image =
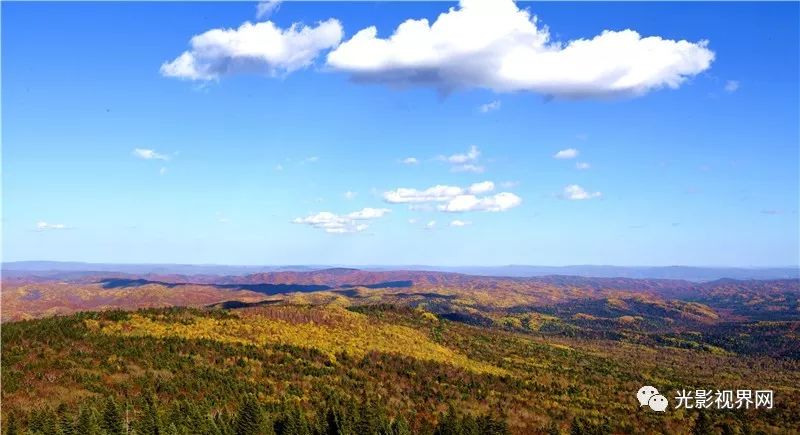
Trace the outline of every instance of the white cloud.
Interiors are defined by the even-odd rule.
[[[425,19],[410,19],[400,24],[388,38],[379,38],[376,26],[366,27],[327,54],[327,65],[334,69],[350,73],[356,81],[388,84],[392,86],[429,86],[446,93],[456,89],[482,88],[500,92],[528,91],[563,98],[603,98],[619,96],[641,96],[652,90],[666,87],[677,88],[689,78],[709,68],[715,56],[707,47],[707,41],[670,40],[657,36],[643,36],[631,29],[618,31],[606,30],[591,38],[561,42],[552,40],[549,30],[525,9],[521,9],[511,0],[461,0],[458,5],[443,13],[432,23]]]
[[[264,1],[260,1],[256,6],[256,18],[258,19],[267,18],[279,9],[281,0],[268,0]]]
[[[467,164],[460,165],[454,166],[451,169],[452,172],[461,172],[482,173],[486,170],[482,165]]]
[[[405,164],[410,165],[418,164],[419,162],[417,158],[413,157],[408,157],[400,161]]]
[[[304,160],[304,162],[313,163],[315,163],[319,161],[321,159],[317,156],[310,156]]]
[[[492,111],[499,110],[501,107],[501,103],[498,99],[494,101],[479,106],[479,111],[482,113],[487,113]]]
[[[432,220],[428,222],[425,227],[427,229],[434,229],[437,223],[435,220]]]
[[[415,218],[410,218],[412,219],[408,219],[408,223],[412,225],[416,224],[419,221]]]
[[[132,153],[135,156],[142,159],[153,160],[153,159],[158,160],[169,160],[169,156],[156,152],[155,150],[149,149],[135,148]]]
[[[310,66],[321,52],[337,46],[343,37],[343,27],[337,19],[329,19],[310,26],[296,23],[285,29],[278,28],[272,21],[254,23],[246,22],[236,29],[216,28],[192,37],[190,41],[190,49],[184,52],[172,61],[163,63],[160,70],[162,76],[193,80],[215,80],[224,75],[243,73],[265,74],[271,76],[280,76]]]
[[[468,221],[456,220],[458,219],[451,221],[450,224],[451,227],[463,227],[471,224],[472,223]]]
[[[465,189],[459,186],[437,185],[424,190],[419,190],[411,188],[399,188],[395,190],[383,193],[384,200],[390,203],[412,203],[441,202],[448,201],[460,195],[469,194],[478,194],[485,193],[494,189],[494,183],[490,181],[475,183]]]
[[[345,199],[349,200],[353,200],[357,195],[357,192],[348,191],[344,193],[344,195]]]
[[[63,224],[52,224],[44,221],[40,221],[36,223],[36,231],[40,232],[44,231],[55,230],[62,230],[70,228]]]
[[[568,149],[561,150],[557,152],[557,153],[553,155],[553,158],[558,159],[570,159],[574,158],[578,156],[579,152],[577,149],[572,148],[568,148]]]
[[[336,234],[355,233],[365,231],[369,226],[368,221],[380,218],[389,213],[390,209],[363,208],[364,209],[350,213],[346,215],[339,215],[329,212],[321,212],[302,218],[296,218],[291,223],[309,225],[315,228],[321,229],[328,233]]]
[[[477,196],[493,191],[495,187],[494,183],[490,181],[475,183],[466,188],[457,186],[437,185],[424,190],[420,190],[409,188],[401,188],[383,193],[384,200],[390,203],[408,203],[415,205],[430,203],[439,203],[436,209],[440,211],[449,212],[485,211],[494,212],[505,211],[521,204],[522,199],[513,193],[503,192],[489,196],[481,197]]]
[[[446,203],[438,206],[439,211],[450,212],[486,211],[493,212],[499,212],[508,210],[521,204],[521,198],[512,193],[507,192],[503,192],[491,196],[480,198],[474,195],[460,195],[453,198]]]
[[[159,171],[159,174],[163,176],[164,175],[166,174],[168,170],[167,169],[166,167],[161,167]]]
[[[462,164],[470,162],[477,160],[480,155],[479,149],[475,145],[471,145],[467,153],[461,154],[455,154],[445,158],[449,162],[455,164]]]
[[[362,210],[350,213],[345,217],[355,220],[374,219],[382,217],[390,212],[390,210],[385,208],[379,208],[381,209],[373,208],[364,208]]]
[[[598,198],[602,196],[602,192],[588,192],[583,188],[578,185],[575,184],[564,187],[563,191],[561,195],[562,199],[573,200],[583,200],[595,198]]]
[[[729,93],[731,93],[735,92],[739,89],[740,85],[740,82],[735,80],[727,80],[724,86],[724,90]]]
[[[462,172],[483,173],[485,169],[482,165],[475,164],[481,155],[481,153],[477,146],[471,145],[466,153],[459,153],[448,156],[439,156],[438,159],[450,163],[452,172]]]
[[[446,201],[465,192],[462,188],[457,186],[437,185],[424,190],[419,190],[411,188],[399,188],[395,190],[383,193],[384,200],[390,203],[418,203],[427,202]]]
[[[518,181],[505,181],[501,183],[500,182],[501,187],[506,188],[511,188],[516,187],[520,184],[519,183]]]
[[[480,194],[489,192],[494,190],[495,186],[493,182],[489,181],[483,181],[485,182],[474,183],[468,188],[468,192],[472,194]]]
[[[586,170],[591,168],[591,167],[590,163],[584,162],[577,162],[576,164],[576,168],[580,170]]]
[[[274,169],[277,171],[283,171],[284,168],[283,165],[279,164],[277,164]]]

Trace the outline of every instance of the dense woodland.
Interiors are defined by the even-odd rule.
[[[5,433],[86,434],[153,433],[399,434],[512,433],[650,433],[657,430],[678,433],[796,433],[800,428],[800,365],[794,359],[739,355],[598,338],[558,336],[498,325],[472,325],[450,320],[419,308],[377,304],[345,308],[335,305],[274,305],[232,310],[181,308],[93,312],[4,324],[2,329],[3,425]],[[662,415],[638,407],[634,395],[639,386],[652,383],[666,391],[701,387],[734,388],[753,384],[752,388],[775,389],[775,407],[770,410],[670,410]]]

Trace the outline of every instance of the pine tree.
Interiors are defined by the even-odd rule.
[[[401,415],[393,421],[392,426],[392,435],[411,435],[412,431],[408,424],[407,420]]]
[[[5,424],[6,428],[5,435],[19,435],[19,429],[17,426],[16,418],[14,413],[7,414],[7,420]]]
[[[102,428],[106,431],[108,435],[121,435],[125,433],[124,423],[118,406],[114,400],[110,395],[106,400],[101,423]]]
[[[236,435],[261,435],[273,432],[265,415],[261,406],[258,402],[255,397],[251,395],[247,395],[240,407],[235,426],[235,431]]]
[[[463,432],[458,417],[454,408],[451,403],[448,408],[448,411],[440,418],[433,435],[459,435]]]
[[[151,393],[145,395],[145,402],[142,416],[139,423],[138,432],[147,435],[161,435],[163,431],[162,431],[159,417],[157,407],[156,397]]]
[[[62,402],[57,409],[56,413],[58,421],[58,425],[59,433],[63,435],[74,435],[74,429],[72,420],[68,413],[66,405]]]
[[[704,435],[712,432],[713,428],[713,425],[710,418],[706,413],[701,411],[698,415],[697,419],[695,420],[695,424],[693,429],[693,433],[699,435]]]
[[[101,431],[101,428],[98,421],[99,420],[97,412],[94,408],[88,408],[84,407],[80,410],[75,430],[75,434],[86,435],[99,435]]]

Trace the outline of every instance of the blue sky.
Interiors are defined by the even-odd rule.
[[[428,264],[432,265],[571,264],[774,266],[798,264],[798,117],[798,4],[702,3],[521,3],[506,12],[510,20],[526,10],[539,18],[533,34],[523,20],[520,33],[536,39],[547,25],[553,58],[515,56],[512,38],[500,39],[483,51],[470,51],[492,27],[509,28],[499,17],[471,38],[421,33],[408,50],[387,40],[405,20],[427,18],[431,24],[457,3],[286,3],[257,20],[255,3],[3,3],[2,12],[3,260],[257,264]],[[210,48],[190,45],[191,36],[269,20],[283,39],[292,23],[304,23],[309,33],[281,41],[280,51],[239,31],[234,42],[208,37]],[[352,36],[375,25],[377,46],[357,45]],[[596,37],[606,29],[634,39],[602,43]],[[166,68],[185,51],[192,58],[192,68]],[[578,53],[564,47],[577,38],[592,42]],[[243,46],[264,56],[241,57]],[[597,72],[610,67],[615,80]],[[464,20],[465,29],[485,25]]]

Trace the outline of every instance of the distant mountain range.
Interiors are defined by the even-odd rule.
[[[762,280],[771,279],[800,279],[800,267],[745,268],[673,266],[653,267],[636,267],[593,265],[555,266],[528,266],[524,265],[486,266],[368,265],[355,267],[362,270],[373,271],[395,271],[402,270],[448,272],[486,276],[519,277],[532,277],[558,275],[607,278],[665,279],[703,282],[727,278],[743,280],[752,279]],[[68,272],[104,272],[136,274],[239,276],[275,272],[307,272],[333,268],[337,265],[293,265],[271,266],[203,265],[181,264],[115,264],[47,261],[23,261],[2,263],[3,276],[47,276],[53,274],[59,275]]]

